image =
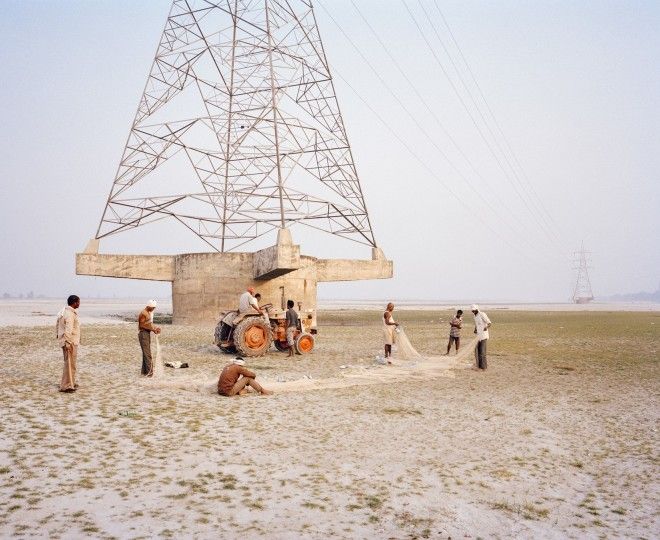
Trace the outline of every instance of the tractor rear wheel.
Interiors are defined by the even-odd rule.
[[[308,333],[302,333],[296,338],[295,343],[296,351],[301,354],[306,354],[312,351],[315,343],[314,336]]]
[[[250,357],[260,356],[266,353],[270,347],[272,342],[272,332],[269,324],[259,317],[248,317],[239,322],[234,329],[233,337],[234,345],[238,353],[243,356]]]

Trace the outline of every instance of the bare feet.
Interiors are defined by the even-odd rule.
[[[269,390],[263,389],[261,393],[261,395],[273,395],[274,393],[274,392]]]

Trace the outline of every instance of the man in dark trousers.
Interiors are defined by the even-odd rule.
[[[446,355],[449,355],[451,348],[453,342],[455,342],[455,349],[457,354],[460,347],[460,334],[462,326],[462,317],[463,311],[458,309],[456,315],[450,322],[450,332],[449,341],[447,347]]]
[[[138,320],[138,328],[139,326],[138,338],[142,352],[142,365],[141,372],[142,376],[153,377],[153,366],[151,348],[151,332],[160,334],[160,327],[153,325],[153,313],[157,305],[157,301],[150,300],[144,309],[139,313]]]
[[[293,356],[295,351],[298,355],[299,353],[295,349],[295,331],[298,329],[299,321],[298,315],[294,308],[294,300],[287,300],[286,325],[286,336],[289,347],[288,357]]]
[[[486,356],[487,346],[487,342],[489,338],[489,329],[491,325],[491,321],[485,313],[479,310],[479,308],[476,304],[472,304],[471,309],[474,316],[475,326],[474,333],[477,334],[478,343],[475,349],[475,356],[478,370],[486,370],[487,366],[487,360]]]
[[[250,386],[258,393],[265,395],[270,395],[274,392],[265,389],[255,380],[256,374],[244,367],[246,362],[241,358],[237,358],[231,363],[224,367],[219,377],[218,384],[218,394],[230,397],[238,395],[243,395],[247,394],[246,386]]]

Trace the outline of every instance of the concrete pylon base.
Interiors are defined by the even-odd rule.
[[[76,274],[84,275],[163,281],[172,282],[173,324],[215,324],[220,312],[237,308],[238,297],[250,284],[262,295],[261,304],[272,303],[274,307],[284,309],[288,299],[292,299],[305,310],[317,308],[317,284],[321,282],[392,278],[393,262],[387,261],[380,249],[374,247],[371,260],[322,259],[301,255],[299,246],[293,245],[289,231],[282,228],[276,245],[254,253],[197,253],[168,256],[122,255],[100,254],[88,250],[76,255]]]

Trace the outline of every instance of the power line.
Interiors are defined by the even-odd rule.
[[[471,186],[469,181],[458,168],[438,145],[415,116],[391,88],[373,65],[324,5],[320,0],[318,3],[362,59],[376,76],[381,84],[391,95],[419,130],[447,162],[466,183]],[[394,131],[388,124],[387,127],[396,137],[414,156],[425,168],[432,173],[433,177],[440,181],[445,188],[468,210],[473,210],[463,202],[464,201],[435,174],[410,148]],[[484,225],[494,232],[494,230],[487,222],[483,221]],[[515,234],[519,234],[521,231],[514,229]],[[360,99],[364,101],[362,97],[354,90]],[[380,122],[386,123],[379,115]],[[373,110],[369,105],[369,110]],[[515,249],[519,248],[511,246]],[[520,236],[525,241],[524,237]],[[500,236],[497,232],[496,235]]]
[[[405,8],[414,24],[435,60],[476,129],[479,135],[485,144],[498,165],[500,169],[513,188],[516,194],[523,203],[532,218],[553,243],[556,241],[549,231],[530,206],[527,200],[523,196],[515,182],[511,178],[498,155],[485,135],[465,101],[438,56],[435,50],[429,41],[425,33],[405,0],[401,0]]]
[[[340,72],[333,67],[333,71],[349,88],[367,108],[395,138],[423,168],[443,186],[445,190],[461,204],[469,213],[473,210],[448,186],[396,132],[368,102],[348,81]],[[545,267],[542,262],[531,257],[517,246],[511,243],[507,238],[503,236],[478,214],[474,214],[474,217],[491,232],[511,248],[529,261],[537,265]]]
[[[545,264],[531,257],[516,245],[512,243],[478,214],[473,214],[471,207],[440,177],[426,163],[399,135],[391,126],[348,81],[340,72],[333,67],[333,71],[351,90],[365,106],[409,153],[425,170],[443,186],[445,190],[477,220],[487,229],[502,240],[503,242],[530,262],[539,266],[545,266]],[[392,94],[394,98],[423,133],[433,142],[423,128],[401,100],[389,87],[372,65],[320,0],[318,3],[366,63],[374,72],[383,86]],[[441,154],[451,163],[439,147],[435,146]]]
[[[442,11],[436,0],[434,0],[434,4],[446,27],[452,41],[456,47],[465,66],[494,124],[501,136],[514,161],[520,170],[542,211],[552,223],[555,230],[560,230],[560,228],[552,215],[547,209],[529,179],[517,156],[508,140],[490,106],[475,76]]]
[[[466,161],[476,176],[485,182],[485,180],[473,163],[453,137],[424,98],[419,92],[406,73],[404,72],[399,63],[363,14],[354,0],[350,0],[356,11],[364,22],[398,71],[419,100],[460,154]],[[466,183],[477,195],[488,208],[500,219],[510,227],[517,233],[520,232],[510,225],[506,220],[490,202],[483,195],[468,178],[461,174],[457,167],[445,156],[443,155],[453,169],[464,179]],[[517,222],[524,229],[525,225],[516,213],[509,211],[507,215],[512,216]],[[500,205],[506,209],[506,204],[501,198],[497,192],[494,193]]]

